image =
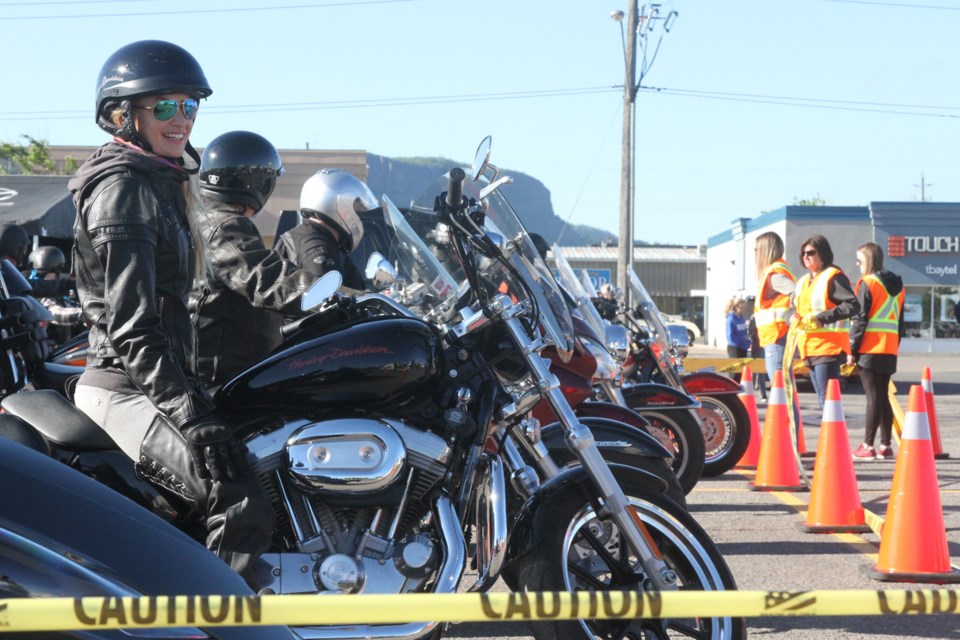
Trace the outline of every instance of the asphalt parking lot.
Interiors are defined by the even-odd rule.
[[[874,534],[813,534],[801,532],[796,525],[804,521],[810,493],[756,492],[747,488],[754,472],[733,471],[716,478],[703,478],[688,497],[689,510],[717,543],[732,570],[740,589],[764,591],[922,589],[960,589],[960,585],[946,586],[875,581],[863,573],[863,567],[876,565],[880,539]],[[899,371],[894,377],[900,403],[905,410],[909,384],[920,384],[923,367],[930,366],[943,448],[950,458],[935,461],[951,563],[960,568],[960,357],[909,355],[900,357]],[[764,617],[748,619],[750,638],[775,637],[783,640],[909,638],[939,639],[960,638],[960,616],[944,614],[917,616]],[[855,468],[861,502],[866,509],[883,518],[886,514],[896,460],[857,462]],[[849,383],[841,397],[851,450],[860,444],[864,430],[865,399],[858,383]],[[458,637],[530,637],[529,628],[519,623],[455,625],[447,635]],[[810,386],[799,386],[805,437],[809,450],[814,451],[819,437],[820,417],[816,397]],[[690,354],[717,355],[704,347],[694,347]],[[813,458],[806,460],[808,476],[812,478]],[[759,418],[762,425],[765,408],[761,405]]]

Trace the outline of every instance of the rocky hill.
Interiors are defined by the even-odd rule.
[[[562,244],[573,246],[598,244],[607,239],[615,240],[615,236],[607,231],[581,225],[568,225],[564,230],[564,221],[554,213],[549,190],[538,180],[524,173],[501,168],[501,173],[513,177],[513,183],[502,187],[502,191],[516,211],[528,231],[540,233],[549,243],[555,242],[562,232]],[[406,206],[437,178],[455,166],[468,166],[468,164],[442,158],[391,158],[368,153],[368,183],[374,193],[387,193],[399,207]]]

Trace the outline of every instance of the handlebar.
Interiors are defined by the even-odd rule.
[[[445,199],[445,203],[450,209],[455,210],[459,209],[462,204],[463,194],[463,185],[466,175],[464,171],[460,168],[453,168],[449,174],[449,187]]]

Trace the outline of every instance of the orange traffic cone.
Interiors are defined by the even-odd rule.
[[[924,393],[928,421],[930,426],[931,440],[935,459],[944,459],[949,458],[949,454],[943,451],[935,403],[933,385],[931,375],[931,371],[929,367],[924,367],[923,369],[921,382]]]
[[[750,419],[750,436],[748,446],[744,454],[734,467],[744,469],[755,469],[758,463],[761,437],[756,400],[753,385],[753,374],[748,364],[743,369],[741,380],[742,391],[738,396],[746,408]]]
[[[777,370],[774,374],[773,385],[769,394],[758,464],[755,480],[748,485],[751,490],[775,491],[801,491],[805,489],[801,482],[796,454],[789,431],[789,420],[782,372]]]
[[[798,393],[795,388],[794,393],[794,401],[796,409],[797,431],[797,450],[801,457],[814,457],[816,452],[809,452],[807,448],[805,437]]]
[[[856,476],[854,470],[838,380],[828,380],[811,490],[811,496],[806,521],[798,526],[803,531],[813,533],[852,532],[868,532],[872,530],[866,525],[864,510],[859,496]]]
[[[910,390],[908,403],[886,516],[880,535],[881,540],[877,564],[871,568],[864,568],[867,575],[877,580],[884,581],[933,583],[938,584],[960,582],[960,572],[951,567],[929,424],[927,419],[923,387],[914,384]]]

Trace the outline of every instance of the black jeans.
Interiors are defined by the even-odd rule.
[[[866,399],[865,443],[872,446],[875,439],[878,427],[880,431],[880,444],[889,447],[891,443],[893,416],[893,411],[889,398],[890,373],[883,373],[861,368],[859,372]]]

